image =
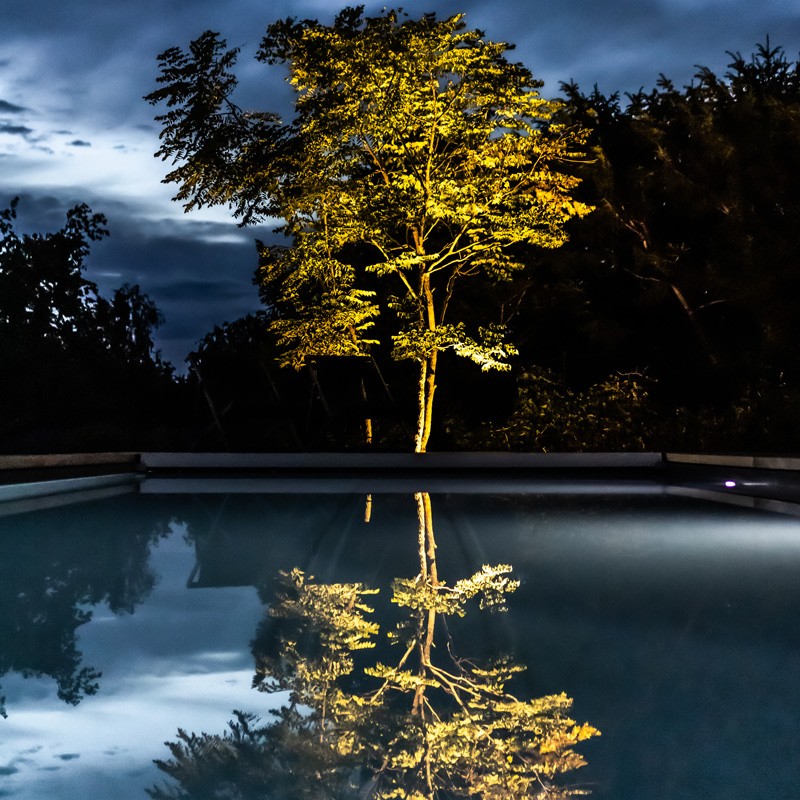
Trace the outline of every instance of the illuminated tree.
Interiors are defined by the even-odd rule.
[[[217,204],[230,205],[243,224],[279,217],[291,247],[262,246],[258,280],[273,312],[272,326],[284,348],[283,363],[298,368],[322,356],[368,356],[378,343],[390,346],[393,359],[415,362],[418,382],[415,451],[425,452],[430,434],[440,354],[447,349],[488,369],[505,369],[515,347],[504,341],[502,329],[489,323],[471,330],[453,313],[462,279],[508,280],[523,267],[522,253],[527,246],[554,248],[565,242],[564,222],[591,210],[570,196],[578,181],[563,166],[580,156],[584,131],[552,122],[558,105],[538,96],[539,83],[523,65],[506,60],[508,45],[485,40],[481,31],[467,31],[461,14],[439,21],[432,13],[414,21],[392,10],[370,19],[360,9],[346,8],[331,25],[288,19],[270,25],[256,57],[266,64],[287,63],[290,69],[289,81],[296,94],[294,120],[284,124],[275,114],[244,111],[230,100],[237,81],[230,71],[239,53],[210,31],[191,43],[188,53],[175,47],[160,55],[162,87],[147,96],[151,103],[167,102],[158,155],[176,165],[164,180],[180,185],[176,197],[189,209]]]

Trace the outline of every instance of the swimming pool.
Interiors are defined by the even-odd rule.
[[[362,475],[354,478],[255,478],[132,477],[79,493],[6,504],[0,525],[0,681],[8,718],[0,720],[0,796],[19,798],[144,798],[146,789],[171,783],[152,760],[168,760],[178,730],[221,735],[236,709],[270,720],[270,709],[286,704],[287,692],[255,692],[252,680],[274,635],[275,575],[297,568],[323,586],[357,582],[381,592],[365,599],[381,620],[392,613],[391,581],[419,572],[417,494],[429,492],[439,577],[451,585],[488,565],[509,564],[520,587],[508,595],[504,615],[477,611],[448,620],[449,641],[460,656],[477,659],[504,651],[528,668],[511,684],[515,698],[538,698],[564,692],[575,701],[568,715],[602,732],[576,745],[588,765],[564,775],[563,783],[589,788],[594,798],[794,797],[800,768],[795,732],[800,714],[800,528],[796,517],[709,502],[702,487],[667,488],[657,480],[576,480]],[[380,642],[366,657],[389,661],[392,650]]]

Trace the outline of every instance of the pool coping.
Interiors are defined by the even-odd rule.
[[[97,452],[92,453],[33,454],[0,455],[0,472],[7,472],[36,469],[74,468],[109,466],[113,467],[124,466],[130,469],[135,469],[141,461],[141,454],[136,452]]]
[[[102,491],[125,485],[137,487],[146,476],[224,477],[253,476],[296,478],[351,475],[372,476],[404,476],[425,475],[534,477],[583,480],[612,475],[624,481],[644,477],[687,488],[723,471],[726,477],[757,476],[775,470],[777,489],[758,491],[745,481],[735,488],[722,490],[725,495],[741,497],[731,502],[746,505],[748,497],[760,498],[756,505],[764,507],[763,501],[774,508],[787,499],[793,507],[800,503],[800,457],[788,456],[705,454],[660,452],[598,453],[438,452],[419,454],[404,452],[288,452],[272,453],[103,452],[89,453],[23,455],[0,455],[0,503],[95,490]]]
[[[779,470],[800,472],[800,456],[737,454],[708,454],[661,452],[601,452],[597,453],[525,452],[431,452],[420,454],[405,452],[269,452],[251,453],[217,452],[126,452],[0,455],[0,476],[33,470],[104,468],[125,471],[168,469],[369,469],[474,469],[659,468],[666,464]]]
[[[407,452],[312,452],[251,453],[150,453],[141,453],[141,467],[148,472],[166,470],[209,471],[248,470],[346,471],[371,470],[397,471],[416,470],[472,471],[479,470],[607,469],[641,469],[660,468],[663,464],[662,453],[540,453],[476,452],[432,452],[420,454]]]

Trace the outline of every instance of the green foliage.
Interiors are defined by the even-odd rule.
[[[572,196],[578,180],[564,165],[579,158],[585,135],[579,126],[554,121],[559,105],[539,97],[538,83],[526,68],[504,58],[509,45],[488,41],[479,30],[467,30],[461,14],[439,21],[432,13],[414,21],[391,9],[376,17],[362,17],[362,9],[347,8],[338,15],[333,25],[289,19],[270,24],[257,56],[263,63],[288,63],[296,98],[294,120],[284,124],[271,114],[241,111],[230,99],[235,83],[231,70],[238,54],[210,31],[192,43],[188,53],[174,47],[160,56],[162,87],[147,97],[152,103],[167,102],[159,155],[176,165],[165,180],[179,184],[177,199],[192,207],[227,203],[244,224],[274,216],[283,220],[282,231],[294,241],[291,247],[263,247],[257,278],[276,315],[272,325],[286,351],[284,363],[299,367],[320,356],[369,354],[379,342],[393,345],[395,358],[414,360],[420,367],[416,448],[424,451],[430,430],[437,353],[447,348],[487,369],[506,369],[506,358],[515,352],[497,327],[470,336],[463,321],[449,322],[456,290],[463,280],[505,281],[524,268],[523,247],[556,248],[566,241],[564,223],[591,210]]]
[[[270,615],[290,623],[283,627],[280,653],[261,653],[257,661],[254,684],[267,691],[292,689],[292,703],[309,704],[327,694],[337,679],[352,672],[354,651],[375,647],[373,638],[378,632],[378,625],[365,619],[373,610],[361,601],[362,597],[376,594],[378,590],[368,590],[360,584],[317,584],[297,568],[288,573],[281,573],[282,590],[277,593],[277,602],[270,607]]]
[[[456,422],[452,422],[452,432],[462,446],[480,449],[543,451],[555,450],[574,451],[646,449],[648,392],[638,375],[614,375],[581,391],[573,390],[563,384],[549,371],[538,368],[525,371],[519,376],[517,401],[511,414],[505,423],[498,425],[484,425],[467,432]]]
[[[466,334],[466,327],[463,322],[440,325],[433,331],[422,326],[412,327],[393,336],[393,357],[397,360],[411,360],[419,362],[429,358],[433,353],[450,350],[480,366],[482,371],[495,370],[506,371],[510,369],[507,359],[517,354],[516,348],[510,343],[503,341],[504,331],[497,327],[479,328],[479,339],[475,340]]]
[[[492,566],[484,565],[480,571],[469,578],[459,580],[452,588],[441,582],[432,583],[420,576],[410,579],[396,578],[392,585],[392,602],[402,607],[419,611],[432,611],[438,614],[465,616],[467,601],[478,595],[480,608],[501,611],[505,610],[505,595],[513,592],[518,588],[519,582],[506,577],[513,569],[510,565],[501,564]]]

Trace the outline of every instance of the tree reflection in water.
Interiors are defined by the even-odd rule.
[[[484,566],[476,574],[449,585],[439,578],[430,498],[427,493],[417,493],[419,574],[392,581],[391,603],[399,609],[399,621],[386,635],[396,657],[386,660],[369,598],[379,593],[359,583],[319,584],[297,568],[281,575],[279,589],[252,647],[256,660],[255,686],[265,692],[286,692],[286,701],[271,724],[261,725],[255,716],[238,712],[224,735],[190,734],[179,730],[178,741],[168,744],[173,758],[156,764],[177,783],[147,790],[155,800],[285,797],[300,798],[564,798],[588,793],[577,786],[562,783],[561,776],[585,764],[575,745],[599,733],[589,724],[577,724],[567,716],[572,702],[564,693],[525,701],[511,694],[509,684],[523,667],[502,656],[482,663],[458,656],[448,621],[478,611],[504,611],[506,596],[517,588],[509,565]]]
[[[0,677],[14,671],[26,678],[50,677],[55,681],[58,698],[75,706],[85,697],[98,691],[101,672],[83,664],[83,656],[77,645],[77,629],[93,617],[88,607],[105,603],[114,614],[133,613],[135,607],[146,599],[155,584],[155,576],[149,565],[150,548],[154,542],[169,534],[169,515],[156,508],[152,517],[120,514],[113,505],[96,507],[91,526],[77,509],[61,511],[58,526],[39,524],[37,515],[21,515],[3,520],[0,530]],[[6,716],[5,698],[0,696],[0,715]]]

